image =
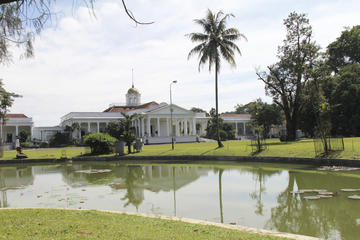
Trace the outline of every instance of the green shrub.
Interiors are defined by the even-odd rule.
[[[20,142],[20,146],[23,148],[30,148],[31,147],[31,143],[29,142]]]
[[[49,147],[49,144],[46,142],[41,142],[39,145],[40,148],[45,148]]]
[[[88,146],[90,147],[92,155],[93,154],[105,154],[113,152],[113,147],[117,139],[113,137],[108,134],[102,133],[92,133],[84,137],[84,143]]]
[[[63,147],[69,145],[71,145],[71,141],[69,135],[69,133],[64,132],[66,133],[56,132],[51,138],[49,144],[52,147]]]

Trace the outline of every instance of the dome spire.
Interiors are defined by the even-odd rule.
[[[132,68],[132,88],[134,88],[134,72]]]

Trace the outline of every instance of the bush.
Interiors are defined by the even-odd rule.
[[[19,139],[20,143],[25,143],[27,140],[29,136],[30,135],[28,131],[23,130],[21,131],[20,131],[19,135]]]
[[[30,148],[31,147],[31,143],[29,142],[20,142],[20,146],[23,148]]]
[[[71,145],[71,141],[68,133],[64,133],[58,132],[51,137],[49,145],[50,144],[51,147],[58,147],[62,146]]]
[[[93,133],[84,137],[84,143],[87,145],[91,148],[91,153],[94,154],[105,154],[113,152],[113,147],[117,139],[113,137],[108,134],[102,133]]]
[[[39,145],[40,148],[45,148],[49,147],[49,144],[46,142],[41,142]]]

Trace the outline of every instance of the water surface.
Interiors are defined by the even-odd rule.
[[[269,164],[264,163],[232,165],[215,163],[196,165],[163,165],[125,164],[111,163],[79,163],[56,165],[21,165],[0,167],[0,207],[9,208],[35,207],[40,208],[79,208],[112,210],[166,215],[199,219],[216,222],[231,223],[253,227],[313,236],[329,239],[356,239],[360,234],[360,200],[351,200],[346,197],[357,193],[340,192],[341,188],[360,188],[360,171],[342,172],[319,171],[308,166]],[[332,199],[305,200],[302,195],[297,195],[290,192],[300,189],[324,189],[337,193]],[[103,170],[105,172],[90,173],[90,171]]]

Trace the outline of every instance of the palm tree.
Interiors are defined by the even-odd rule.
[[[200,44],[193,48],[188,55],[188,59],[195,54],[198,54],[199,60],[199,64],[198,68],[200,72],[200,67],[208,62],[209,64],[209,72],[215,64],[215,87],[216,109],[217,131],[217,135],[218,147],[224,147],[220,140],[219,130],[218,101],[218,75],[220,68],[221,57],[231,64],[234,68],[236,65],[234,57],[236,51],[241,55],[241,51],[234,42],[242,38],[247,40],[245,36],[239,32],[236,28],[226,28],[226,22],[228,18],[235,15],[229,14],[224,14],[221,10],[215,15],[209,9],[206,16],[204,19],[194,19],[195,23],[200,25],[203,29],[203,33],[191,33],[187,35],[191,40],[193,42],[199,42]]]

